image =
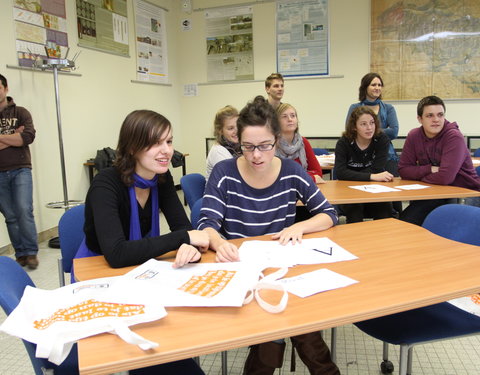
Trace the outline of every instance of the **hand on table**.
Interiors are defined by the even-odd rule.
[[[300,244],[303,236],[303,230],[299,224],[298,226],[299,222],[287,228],[285,228],[281,231],[273,235],[272,236],[273,241],[274,240],[278,239],[281,245],[285,245],[290,241],[294,244],[298,242]]]
[[[200,251],[200,252],[205,253],[208,249],[210,240],[208,235],[206,232],[198,230],[192,230],[188,232],[190,240],[190,244],[197,247]]]
[[[237,246],[227,241],[222,239],[222,242],[217,246],[216,251],[216,261],[219,262],[235,262],[240,260]]]
[[[388,171],[384,171],[384,172],[373,174],[370,175],[370,179],[373,181],[384,182],[388,182],[393,181],[394,176],[390,173]]]
[[[199,261],[201,257],[201,254],[194,246],[186,244],[182,244],[178,250],[175,260],[173,264],[173,268],[181,268],[186,264]]]

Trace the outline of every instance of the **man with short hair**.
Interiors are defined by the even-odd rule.
[[[12,98],[7,96],[8,90],[7,78],[0,74],[0,212],[4,215],[10,240],[15,250],[16,259],[18,263],[31,269],[36,269],[39,263],[37,257],[38,249],[36,228],[33,213],[33,189],[31,168],[32,168],[29,146],[34,140],[35,134],[32,118],[28,110],[15,104]]]
[[[272,73],[266,78],[265,83],[265,89],[267,93],[267,99],[270,105],[276,110],[281,103],[282,98],[284,93],[284,81],[283,76],[279,73]]]
[[[463,135],[455,122],[451,123],[445,119],[445,104],[441,99],[435,96],[429,96],[420,100],[417,107],[417,118],[421,126],[410,131],[406,139],[401,155],[398,168],[400,176],[404,179],[421,181],[432,184],[457,186],[480,191],[480,178],[474,169],[469,150],[467,149]],[[414,224],[421,225],[428,214],[438,206],[448,203],[448,199],[435,199],[433,200],[412,201],[408,207],[401,213],[400,219]]]

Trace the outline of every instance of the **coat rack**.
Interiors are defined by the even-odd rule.
[[[56,103],[57,124],[60,156],[64,198],[63,201],[50,202],[45,205],[49,208],[62,209],[67,210],[72,207],[76,206],[84,202],[80,200],[69,200],[67,186],[65,162],[63,142],[61,119],[58,74],[59,69],[70,71],[75,70],[75,60],[78,55],[77,53],[71,61],[66,58],[68,55],[68,49],[65,58],[38,58],[35,62],[34,66],[42,70],[52,69],[54,78],[55,97]]]

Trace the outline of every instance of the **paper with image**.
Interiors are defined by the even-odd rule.
[[[430,186],[419,184],[410,184],[408,185],[402,185],[396,186],[396,188],[404,190],[413,190],[429,188]]]
[[[239,253],[241,262],[248,263],[260,268],[275,267],[289,267],[300,264],[312,264],[329,263],[357,259],[357,257],[326,237],[319,238],[303,239],[301,243],[282,245],[277,241],[260,241],[256,240],[243,242],[239,249]]]
[[[376,193],[391,192],[400,191],[400,190],[386,186],[377,184],[371,184],[367,185],[361,185],[349,186],[349,188],[351,188],[371,193]]]
[[[172,263],[151,259],[127,273],[124,277],[138,281],[143,281],[147,284],[155,286],[155,296],[161,301],[164,306],[242,306],[246,295],[258,282],[260,270],[239,262],[227,263],[206,263],[188,264],[178,269],[172,268]]]
[[[286,290],[291,293],[303,298],[322,292],[348,286],[358,282],[358,281],[324,268],[322,269],[302,274],[297,276],[278,280],[278,282],[285,286]]]

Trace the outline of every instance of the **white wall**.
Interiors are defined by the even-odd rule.
[[[205,137],[212,136],[214,112],[229,103],[240,109],[257,94],[264,94],[263,79],[276,70],[275,43],[275,2],[267,2],[254,4],[254,58],[256,82],[207,85],[200,85],[198,97],[183,97],[183,84],[206,83],[205,28],[204,11],[194,11],[190,14],[182,13],[179,0],[149,0],[170,10],[167,14],[169,65],[172,87],[131,83],[135,76],[135,51],[132,1],[128,1],[129,11],[130,59],[77,47],[74,0],[67,0],[67,9],[70,55],[82,51],[77,63],[81,77],[60,75],[60,92],[64,141],[70,199],[84,199],[88,186],[88,174],[82,162],[95,155],[97,149],[107,146],[115,147],[119,127],[126,114],[135,109],[147,108],[158,111],[170,119],[174,127],[174,141],[176,149],[190,154],[187,161],[188,172],[205,172]],[[344,76],[339,78],[287,80],[284,101],[295,105],[299,113],[301,133],[306,136],[338,136],[342,131],[348,106],[356,101],[360,79],[369,69],[370,0],[330,0],[330,74]],[[9,78],[10,94],[18,104],[27,107],[32,113],[37,131],[36,142],[31,146],[34,162],[34,194],[35,214],[39,232],[56,226],[63,211],[44,208],[46,203],[63,199],[57,136],[52,74],[7,69],[5,65],[16,65],[11,1],[0,1],[0,22],[2,29],[0,36],[0,72]],[[479,100],[471,101],[447,101],[447,119],[458,121],[465,135],[479,134],[476,116],[480,109]],[[416,126],[416,102],[395,103],[400,123],[400,135],[406,135],[409,130]],[[194,9],[239,3],[241,0],[193,0]],[[0,224],[0,247],[9,243],[5,226]],[[182,31],[180,21],[187,17],[193,22],[191,31]]]

